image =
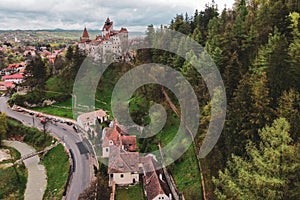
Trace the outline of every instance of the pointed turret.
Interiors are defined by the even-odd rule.
[[[107,33],[109,33],[112,29],[113,31],[113,23],[114,22],[110,21],[109,16],[106,20],[102,29],[102,31],[106,32],[104,35]]]
[[[81,39],[80,37],[80,41],[82,42],[86,42],[89,41],[89,35],[87,30],[85,26]]]
[[[87,30],[86,27],[84,29],[82,38],[89,38],[89,35]]]

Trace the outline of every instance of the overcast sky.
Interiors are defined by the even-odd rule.
[[[115,28],[127,27],[129,31],[144,31],[146,26],[150,24],[158,25],[163,24],[167,25],[175,15],[186,12],[190,15],[193,15],[196,9],[203,10],[206,4],[212,0],[50,0],[46,1],[36,0],[0,0],[0,30],[23,29],[53,29],[57,28],[66,29],[75,29],[82,30],[85,26],[89,29],[101,29],[104,22],[108,16],[114,22]],[[218,6],[219,10],[223,10],[225,3],[227,8],[231,8],[234,0],[214,0]]]

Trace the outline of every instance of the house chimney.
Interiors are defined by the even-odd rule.
[[[159,178],[163,183],[164,181],[162,177],[162,174],[159,174]]]

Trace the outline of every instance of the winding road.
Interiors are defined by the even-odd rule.
[[[57,122],[56,124],[47,123],[47,131],[51,133],[62,140],[67,148],[72,150],[74,161],[75,166],[69,189],[67,195],[67,200],[76,200],[81,192],[88,187],[92,179],[92,167],[90,159],[91,159],[90,153],[88,153],[83,144],[80,136],[74,131],[72,127],[62,123]],[[21,121],[24,125],[38,128],[42,129],[43,127],[41,123],[39,118],[20,112],[15,111],[9,108],[7,104],[7,97],[0,97],[0,111],[6,113],[10,117]]]

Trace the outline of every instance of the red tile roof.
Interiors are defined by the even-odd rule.
[[[0,82],[0,86],[4,86],[8,88],[12,88],[16,85],[12,82]]]
[[[109,141],[113,141],[114,146],[115,145],[119,145],[120,143],[120,134],[117,130],[115,125],[112,129],[111,127],[106,128],[105,135],[103,143],[103,145],[101,146],[106,147],[110,146]]]
[[[121,33],[128,33],[128,30],[127,29],[122,27],[120,31],[118,32]]]
[[[136,140],[136,136],[121,136],[120,140],[121,140],[122,145],[124,146],[124,150],[129,151],[131,151],[132,152],[137,150]]]
[[[14,75],[3,76],[2,78],[3,80],[10,79],[24,79],[24,76],[21,74],[12,74]]]
[[[14,64],[9,64],[7,68],[9,68],[9,69],[22,67],[26,65],[25,62],[20,62],[22,63]]]
[[[146,191],[147,195],[147,199],[151,200],[161,194],[166,194],[162,186],[163,183],[159,178],[155,170],[154,161],[152,157],[148,157],[144,157],[141,159],[143,164],[144,169],[147,175],[143,176],[144,182],[144,187]]]

